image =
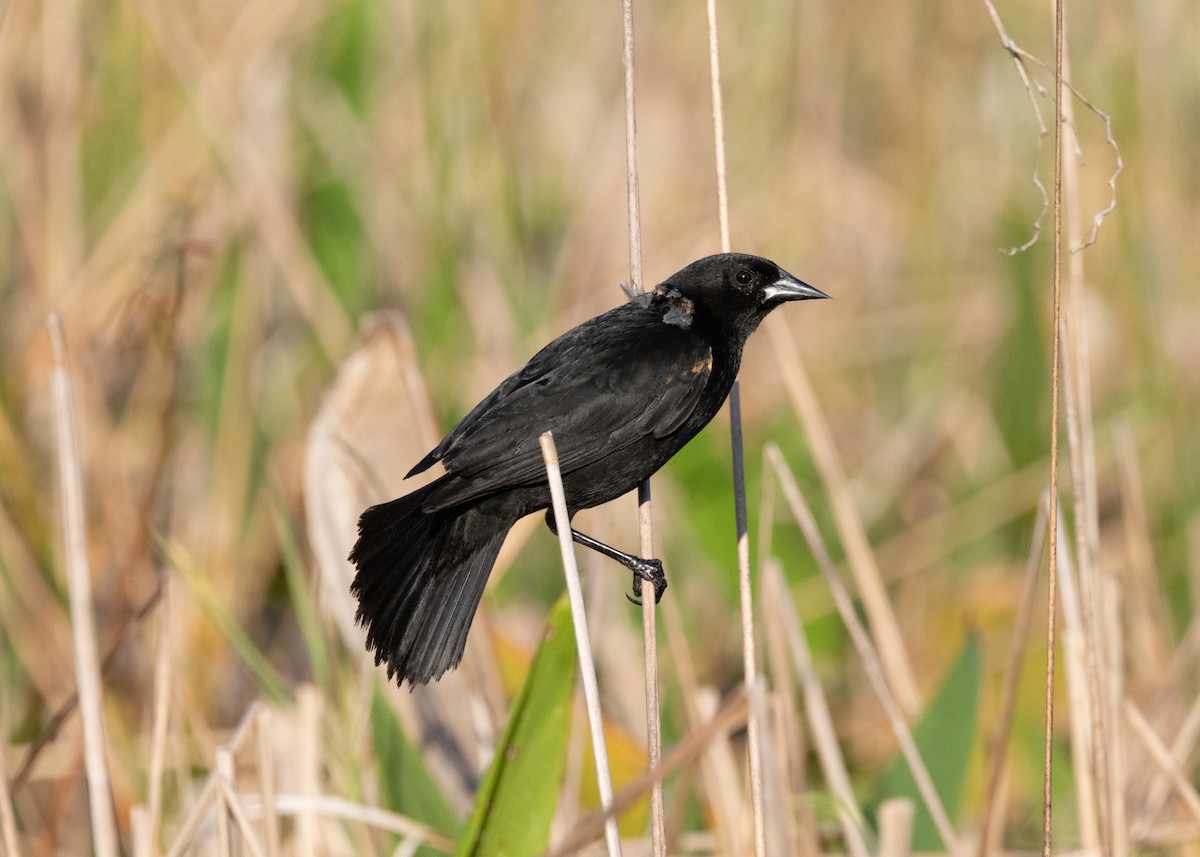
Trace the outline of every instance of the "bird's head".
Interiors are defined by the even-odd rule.
[[[777,306],[788,301],[827,298],[826,294],[800,280],[767,259],[747,254],[729,253],[709,256],[692,263],[663,282],[655,291],[666,296],[676,293],[682,300],[683,309],[677,317],[680,322],[744,339],[750,335],[766,315]]]

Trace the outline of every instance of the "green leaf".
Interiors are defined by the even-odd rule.
[[[370,722],[373,745],[382,797],[388,809],[421,822],[452,837],[457,835],[462,826],[459,818],[445,798],[426,768],[420,753],[409,741],[379,685],[375,684],[371,703]],[[417,857],[423,857],[440,853],[424,846],[416,851]]]
[[[977,709],[980,680],[980,660],[977,642],[969,638],[914,731],[914,739],[948,815],[953,820],[957,813],[969,764],[977,726]],[[879,805],[887,798],[910,797],[916,808],[913,831],[912,851],[925,852],[944,851],[945,847],[919,794],[906,760],[898,752],[876,787],[874,798],[867,807],[867,813],[874,820]]]
[[[576,666],[576,655],[572,619],[564,597],[551,611],[547,631],[520,694],[513,703],[511,714],[476,798],[476,805],[457,853],[461,857],[485,857],[489,855],[521,855],[542,853],[546,848],[564,768]]]

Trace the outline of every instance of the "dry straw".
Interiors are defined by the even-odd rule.
[[[92,612],[92,593],[88,561],[82,473],[75,417],[72,384],[61,317],[56,314],[49,317],[48,328],[54,360],[53,381],[65,554],[79,703],[83,724],[85,760],[94,852],[99,857],[117,857],[117,838],[107,757],[106,733],[101,694],[101,678],[96,643],[96,631]]]
[[[6,771],[0,762],[0,841],[4,843],[5,853],[13,857],[18,857],[21,853],[18,846],[16,825]]]
[[[1007,767],[1007,752],[1016,707],[1021,667],[1026,651],[1037,591],[1038,572],[1045,547],[1049,497],[1045,493],[1039,504],[1023,578],[1022,590],[1005,670],[1001,706],[1000,722],[990,746],[990,771],[985,799],[983,818],[979,834],[978,857],[985,857],[995,849],[1003,807],[1001,793]]]
[[[824,779],[836,803],[837,815],[850,857],[869,857],[870,852],[864,834],[866,829],[837,737],[832,714],[813,661],[802,624],[788,590],[778,563],[769,561],[765,566],[764,589],[767,597],[765,602],[783,627],[792,665],[800,684],[808,725]]]
[[[622,32],[626,145],[628,230],[630,277],[629,287],[632,293],[639,293],[643,288],[641,238],[640,189],[637,149],[633,0],[622,0]],[[644,671],[648,766],[657,767],[661,760],[661,711],[658,669],[656,600],[647,597],[642,600]],[[638,513],[641,556],[648,557],[654,556],[654,547],[650,480],[646,479],[638,488]],[[651,830],[652,850],[655,857],[665,857],[665,818],[662,783],[653,784],[651,795]]]
[[[958,837],[944,807],[885,674],[882,659],[858,616],[850,595],[838,574],[808,505],[791,470],[776,445],[767,444],[766,457],[776,473],[785,499],[823,575],[874,691],[883,708],[921,796],[948,853],[952,855],[959,853]]]
[[[573,546],[571,523],[564,492],[557,454],[551,432],[545,432],[539,439],[552,497],[555,522],[559,540],[580,665],[580,671],[589,723],[602,808],[607,811],[613,806],[613,789],[608,759],[602,712],[591,644],[587,627],[587,619]],[[619,857],[621,850],[615,814],[610,813],[605,821],[604,830],[609,857]],[[643,600],[648,602],[653,600],[648,596]]]
[[[740,608],[742,624],[742,640],[744,680],[751,702],[747,741],[755,856],[762,857],[767,851],[762,748],[764,685],[758,678],[748,527],[748,517],[739,382],[735,379],[729,397],[736,534]],[[715,0],[707,0],[706,5],[709,41],[709,60],[721,252],[731,252],[725,154],[724,114],[720,75],[719,38]]]

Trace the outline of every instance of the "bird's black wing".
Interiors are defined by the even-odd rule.
[[[663,316],[631,302],[581,325],[543,348],[528,364],[505,381],[462,420],[413,472],[441,459],[448,472],[464,478],[456,490],[439,492],[438,504],[456,502],[491,491],[544,481],[545,471],[538,440],[543,431],[553,431],[562,471],[569,472],[593,463],[647,436],[662,437],[678,429],[693,411],[707,383],[712,367],[712,351],[705,340],[687,328],[663,322]]]

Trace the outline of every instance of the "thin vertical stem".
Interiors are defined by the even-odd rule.
[[[7,777],[2,762],[0,762],[0,843],[3,843],[4,853],[13,857],[20,857],[21,853],[18,843],[15,817]]]
[[[1104,629],[1104,617],[1116,607],[1106,601],[1106,580],[1099,569],[1099,534],[1096,463],[1089,361],[1089,351],[1082,249],[1087,246],[1081,229],[1078,160],[1070,154],[1062,160],[1062,229],[1068,252],[1065,259],[1067,281],[1062,353],[1063,401],[1070,466],[1080,589],[1087,643],[1084,648],[1089,679],[1092,688],[1090,717],[1098,740],[1093,743],[1091,763],[1096,784],[1096,808],[1102,853],[1107,857],[1123,857],[1129,851],[1123,777],[1123,742],[1120,735],[1120,663],[1109,657],[1110,643],[1119,643],[1119,635],[1108,635]],[[1071,135],[1064,148],[1069,153],[1079,147],[1070,88],[1060,96],[1062,133]],[[1070,59],[1064,11],[1058,39],[1063,80],[1070,77]]]
[[[1047,652],[1046,659],[1043,806],[1043,857],[1051,857],[1052,823],[1052,762],[1054,707],[1057,569],[1058,499],[1058,447],[1059,419],[1061,287],[1062,170],[1063,38],[1064,0],[1055,0],[1055,114],[1053,267],[1052,378],[1049,508],[1049,545],[1047,612]]]
[[[87,549],[82,478],[71,379],[67,364],[65,337],[61,317],[55,314],[49,318],[48,326],[53,355],[53,395],[56,419],[65,555],[79,702],[83,725],[86,773],[94,852],[99,857],[116,857],[118,849],[110,779],[107,760],[100,671],[98,660]]]
[[[657,651],[656,602],[652,597],[644,597],[642,601],[642,614],[644,645],[644,672],[646,707],[647,741],[647,764],[650,769],[656,769],[661,763],[661,726]],[[651,830],[652,852],[655,857],[666,857],[665,812],[662,780],[653,783],[651,791]],[[639,501],[638,505],[641,555],[648,557],[654,556],[650,483],[648,479],[639,486],[638,495]]]
[[[636,109],[634,75],[634,40],[632,0],[622,0],[623,20],[623,53],[626,135],[627,175],[627,195],[631,289],[635,294],[643,289],[642,268],[640,210],[640,191],[637,160]]]
[[[268,857],[278,857],[280,852],[279,827],[276,799],[274,762],[270,743],[272,711],[264,707],[258,714],[256,726],[256,739],[260,788],[263,804],[263,822],[266,834],[266,850]]]
[[[613,788],[610,774],[598,687],[586,619],[586,613],[572,541],[570,518],[566,503],[557,454],[551,432],[545,432],[539,439],[553,501],[553,511],[559,539],[569,601],[572,614],[585,701],[591,734],[601,806],[607,817],[605,821],[605,835],[609,857],[619,857],[621,852],[616,816],[610,812],[614,802]]]
[[[800,683],[809,732],[827,786],[833,797],[837,815],[848,854],[852,857],[867,857],[870,853],[863,834],[866,827],[857,803],[838,740],[826,696],[814,666],[804,630],[778,564],[772,561],[767,564],[764,584],[767,594],[766,603],[777,613],[777,624],[782,624],[793,666]]]
[[[706,0],[709,42],[710,77],[714,135],[716,180],[717,186],[719,227],[721,250],[727,253],[731,251],[731,245],[727,190],[723,101],[720,74],[718,26],[716,18],[715,0]]]
[[[1006,666],[998,726],[990,747],[991,766],[986,793],[984,814],[979,835],[977,856],[987,857],[992,847],[993,829],[1000,815],[1000,795],[1006,769],[1006,751],[1011,734],[1020,677],[1036,596],[1038,573],[1041,557],[1046,544],[1046,530],[1049,511],[1047,494],[1043,494],[1034,523],[1020,599]]]
[[[748,693],[754,688],[757,677],[757,664],[755,640],[744,457],[744,448],[740,410],[740,386],[735,380],[729,399],[738,570],[743,639],[744,678]],[[731,252],[725,153],[723,102],[720,77],[719,42],[715,0],[706,0],[708,26],[710,74],[721,252]],[[766,832],[759,710],[752,703],[748,725],[748,747],[755,854],[764,855],[766,851]]]
[[[628,230],[631,293],[643,291],[640,209],[640,191],[637,152],[633,11],[632,0],[622,0],[624,85],[626,130]],[[642,604],[648,766],[653,769],[661,762],[661,726],[657,650],[656,602],[646,597]],[[647,557],[654,555],[650,481],[646,480],[638,488],[638,509],[641,555]],[[654,784],[651,793],[651,837],[654,857],[665,857],[665,815],[662,784],[660,780]]]
[[[170,718],[171,680],[171,578],[164,575],[160,581],[161,591],[159,613],[158,643],[153,678],[153,707],[149,772],[147,829],[151,840],[147,853],[158,853],[159,830],[161,825],[163,796],[163,772],[165,765],[166,745]]]

